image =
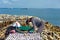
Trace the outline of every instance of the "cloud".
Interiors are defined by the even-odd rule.
[[[24,5],[21,5],[24,3],[19,0],[0,0],[0,8],[17,8]]]
[[[18,0],[10,0],[14,2],[16,1],[20,1]]]
[[[12,3],[19,1],[17,0],[2,0],[1,3],[6,4],[14,4]]]
[[[12,3],[8,0],[2,0],[2,2],[0,3],[5,4],[10,4]]]
[[[9,1],[5,0],[1,1],[4,3],[9,3]]]

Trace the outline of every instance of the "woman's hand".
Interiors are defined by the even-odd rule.
[[[35,25],[35,27],[34,29],[36,33],[38,31],[38,29]]]

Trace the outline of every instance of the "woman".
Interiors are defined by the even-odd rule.
[[[29,24],[29,22],[32,22],[33,26],[30,30],[33,28],[34,28],[34,30],[40,33],[41,33],[44,27],[44,21],[43,21],[36,17],[30,17],[32,18],[28,18],[26,21],[26,24]]]

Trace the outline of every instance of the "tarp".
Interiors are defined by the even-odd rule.
[[[33,28],[27,25],[27,26],[21,26],[21,27],[19,27],[17,29],[21,30],[22,31],[27,31],[30,30],[29,32],[34,32],[34,28]],[[31,30],[30,30],[31,29]]]

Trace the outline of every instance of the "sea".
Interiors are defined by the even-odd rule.
[[[47,21],[52,24],[56,26],[60,26],[60,9],[58,8],[0,8],[0,14],[4,14],[17,15],[25,15],[36,16],[46,21]]]

